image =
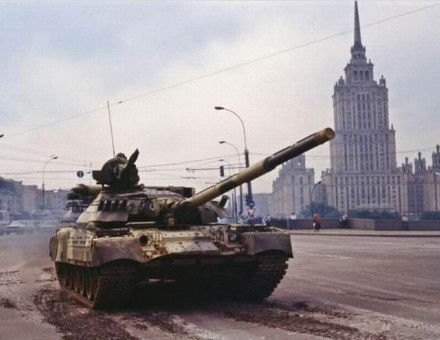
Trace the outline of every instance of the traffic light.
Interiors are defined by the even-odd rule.
[[[224,167],[222,164],[219,168],[220,172],[220,176],[223,177],[225,176],[224,171]]]

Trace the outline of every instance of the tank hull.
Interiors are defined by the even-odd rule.
[[[207,226],[192,226],[176,229],[168,229],[140,226],[107,230],[96,230],[72,226],[59,229],[50,242],[50,255],[55,264],[60,287],[81,302],[92,308],[108,308],[120,306],[129,303],[139,284],[154,281],[177,281],[181,287],[199,287],[200,291],[209,292],[213,295],[226,298],[258,300],[269,296],[281,280],[287,268],[287,260],[293,257],[289,234],[271,227],[259,226],[211,225]]]

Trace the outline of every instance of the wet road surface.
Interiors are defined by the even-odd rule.
[[[440,238],[399,238],[296,235],[292,238],[295,254],[284,279],[272,296],[263,303],[255,304],[200,300],[195,297],[175,296],[172,285],[161,287],[152,294],[140,289],[134,305],[127,309],[110,311],[91,311],[59,292],[48,255],[48,234],[0,236],[0,339],[83,339],[87,337],[95,339],[323,339],[440,339],[440,289]]]

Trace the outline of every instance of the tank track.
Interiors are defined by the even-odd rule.
[[[210,267],[208,271],[196,270],[192,279],[186,278],[181,281],[183,292],[187,291],[201,295],[206,294],[215,298],[251,301],[259,301],[269,296],[281,281],[286,272],[288,256],[281,253],[265,253],[257,256],[254,265],[230,266],[221,268],[214,266]],[[123,263],[116,263],[100,267],[88,267],[58,262],[55,267],[60,287],[71,296],[88,307],[96,309],[121,307],[128,304],[131,300],[134,288],[137,282],[136,267],[131,264]]]
[[[201,268],[195,269],[190,278],[181,278],[181,283],[183,287],[183,291],[187,290],[189,293],[197,296],[204,295],[218,299],[226,299],[252,301],[258,301],[270,296],[273,291],[282,279],[286,272],[288,256],[280,253],[268,253],[259,255],[255,258],[255,262],[251,265],[247,264],[241,265],[231,265],[218,267],[212,266],[203,270]]]
[[[269,253],[267,254],[262,254],[258,256],[255,266],[248,274],[243,284],[235,294],[237,299],[251,301],[259,301],[271,295],[274,290],[278,285],[284,276],[288,267],[287,262],[288,258],[287,255],[279,253]]]
[[[130,302],[136,281],[136,272],[135,267],[129,264],[122,263],[99,267],[89,267],[57,262],[55,267],[60,287],[64,291],[81,303],[92,309],[111,308],[122,307]]]

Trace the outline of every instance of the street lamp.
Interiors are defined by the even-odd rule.
[[[244,123],[242,119],[238,113],[229,109],[225,108],[221,106],[214,106],[215,110],[224,110],[229,112],[236,116],[240,121],[242,128],[243,132],[244,144],[245,148],[244,152],[245,160],[245,165],[247,169],[250,165],[249,160],[249,153],[247,145],[246,132]],[[253,202],[252,191],[251,182],[247,182],[247,187],[248,191],[247,198],[246,200],[248,205],[251,205],[251,202]]]
[[[44,212],[45,208],[45,169],[47,165],[50,161],[55,160],[59,157],[55,155],[51,155],[49,159],[44,163],[42,171],[42,209]]]
[[[240,172],[241,170],[241,159],[239,151],[237,147],[233,144],[227,141],[223,140],[222,140],[218,142],[220,143],[218,144],[226,144],[232,147],[233,147],[237,154],[238,161],[239,167]],[[243,198],[242,185],[239,186],[240,202],[240,208],[239,215],[241,216],[243,212]]]

